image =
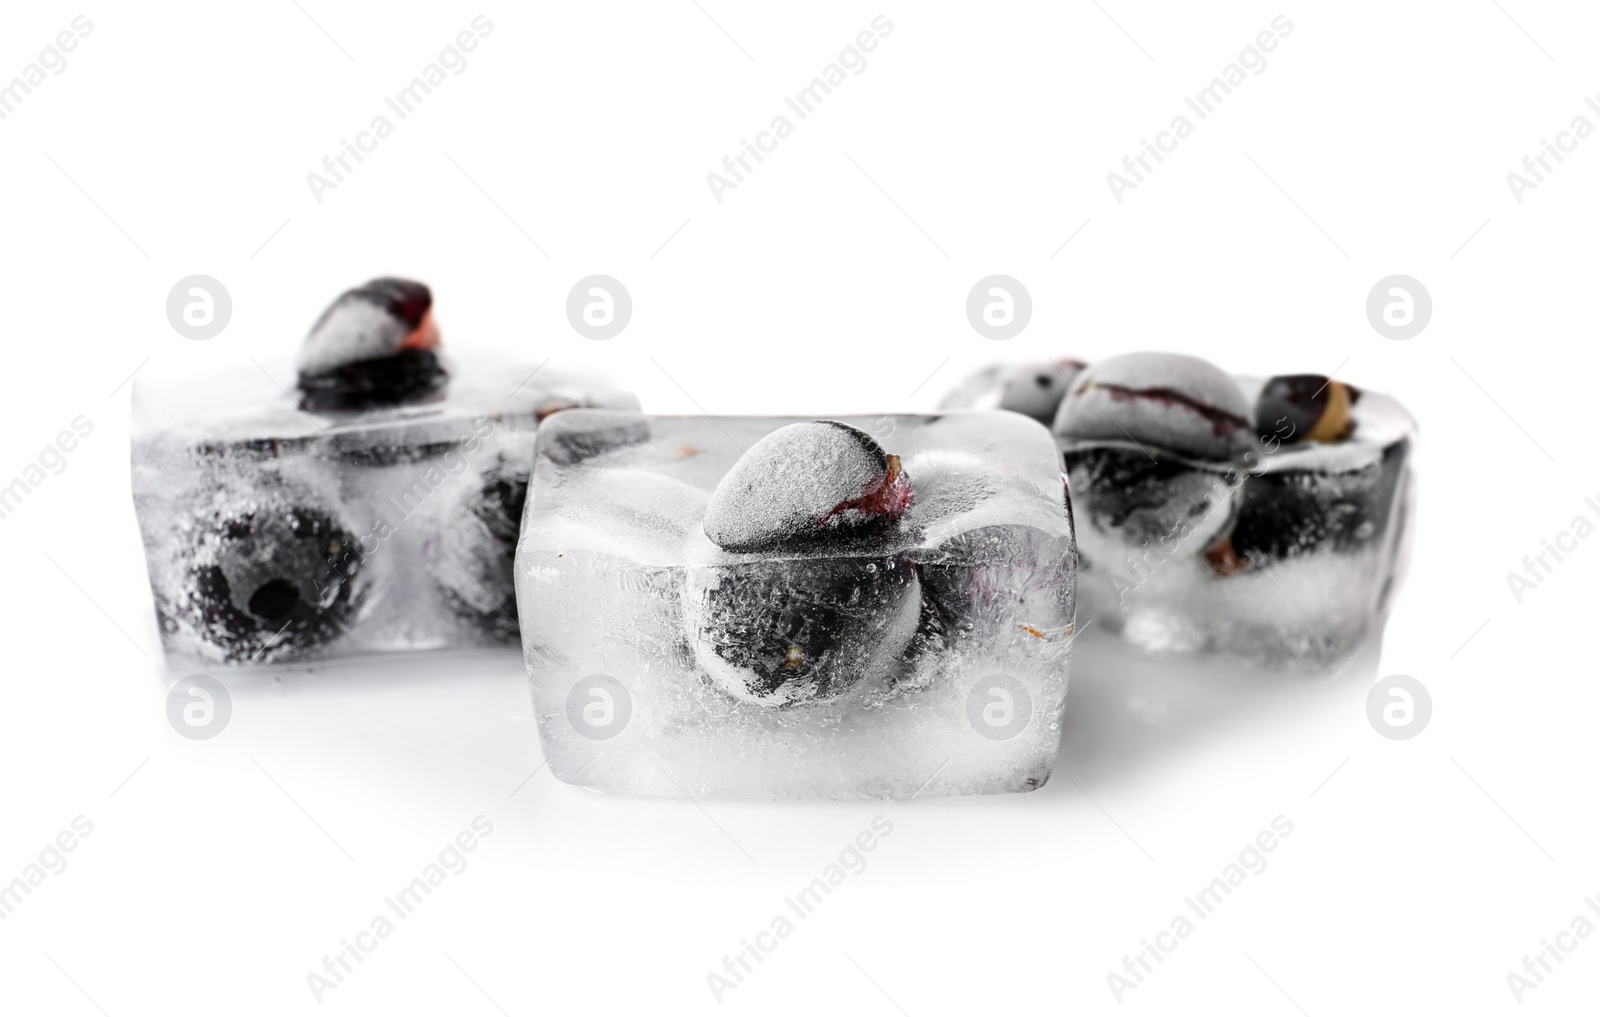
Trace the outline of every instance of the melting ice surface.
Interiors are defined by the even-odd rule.
[[[731,553],[708,540],[702,524],[711,493],[747,448],[794,419],[656,417],[599,410],[563,412],[539,429],[531,496],[517,556],[516,583],[529,676],[546,759],[561,780],[607,790],[658,795],[902,798],[1033,790],[1047,781],[1057,751],[1074,619],[1075,552],[1056,446],[1045,427],[1013,413],[980,413],[845,419],[898,457],[912,489],[912,507],[894,530],[869,540],[826,542],[800,551]],[[752,692],[739,681],[750,663],[776,650],[781,668],[814,669],[806,683]],[[791,480],[799,484],[808,464],[793,463]],[[794,646],[760,645],[794,633]]]

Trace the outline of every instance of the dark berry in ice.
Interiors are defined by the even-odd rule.
[[[1232,460],[1249,450],[1252,436],[1249,403],[1234,379],[1205,360],[1180,354],[1140,353],[1111,358],[1092,365],[1075,379],[1056,416],[1053,428],[1058,437],[1070,442],[1105,441],[1134,443],[1159,458],[1162,451],[1213,461]]]
[[[416,401],[442,390],[449,377],[437,353],[441,337],[432,315],[432,296],[426,285],[408,280],[380,277],[341,295],[320,317],[303,343],[298,364],[302,408],[310,410],[357,410]]]
[[[917,567],[924,599],[923,634],[945,638],[993,637],[996,624],[1015,626],[1007,635],[1046,639],[1066,638],[1070,634],[1074,616],[1074,577],[1076,556],[1072,539],[1019,524],[985,526],[962,532],[940,542]]]
[[[495,642],[513,643],[519,639],[518,615],[514,584],[514,560],[528,488],[528,479],[500,469],[453,514],[441,539],[441,556],[429,566],[459,618],[468,621]]]
[[[1074,496],[1074,511],[1079,550],[1097,568],[1123,569],[1129,554],[1136,560],[1180,554],[1200,556],[1225,534],[1234,517],[1239,486],[1254,483],[1237,470],[1201,468],[1168,458],[1154,457],[1139,449],[1109,445],[1069,449],[1064,455]]]
[[[1255,407],[1255,426],[1264,441],[1275,436],[1284,443],[1308,441],[1328,443],[1342,441],[1353,433],[1355,426],[1352,409],[1359,397],[1359,390],[1338,381],[1312,374],[1272,377],[1263,387]]]
[[[1409,443],[1401,439],[1384,450],[1378,459],[1357,469],[1320,469],[1315,465],[1270,470],[1247,481],[1232,538],[1233,548],[1242,559],[1257,565],[1321,551],[1354,552],[1370,546],[1393,529],[1389,524],[1409,450]]]
[[[889,557],[869,559],[846,557],[760,561],[690,569],[687,577],[686,606],[690,639],[702,669],[715,685],[740,700],[774,706],[788,706],[831,699],[869,679],[890,677],[916,630],[921,599],[917,574],[910,561]]]
[[[890,677],[916,630],[922,597],[915,568],[909,560],[892,556],[886,541],[912,504],[911,484],[897,456],[885,452],[869,434],[838,421],[815,421],[778,428],[753,445],[717,485],[702,520],[705,535],[727,553],[772,552],[770,560],[729,561],[690,568],[686,578],[685,616],[691,644],[708,679],[737,699],[781,706],[831,699],[869,679]]]
[[[1085,367],[1084,363],[1074,360],[1063,360],[1050,363],[1024,366],[1013,370],[1003,382],[999,394],[998,408],[1027,415],[1049,428],[1055,419],[1061,402],[1072,382]]]
[[[911,486],[898,457],[888,453],[867,433],[836,420],[790,424],[772,432],[753,445],[722,479],[711,496],[703,523],[705,535],[725,550],[741,552],[803,547],[825,541],[882,535],[894,527],[911,503]]]
[[[201,538],[186,597],[178,612],[226,661],[267,663],[289,659],[333,641],[345,630],[360,603],[355,583],[363,562],[357,538],[323,511],[302,506],[262,508],[223,520]]]
[[[482,489],[475,513],[502,548],[514,552],[518,537],[529,486],[528,478],[501,474],[490,479]]]

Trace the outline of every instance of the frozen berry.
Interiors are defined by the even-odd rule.
[[[1095,568],[1117,572],[1146,568],[1173,555],[1199,557],[1224,537],[1235,515],[1243,473],[1202,468],[1135,449],[1108,445],[1070,449],[1064,454],[1073,498],[1078,548],[1084,560]]]
[[[503,468],[496,471],[480,489],[471,493],[470,502],[451,513],[441,539],[441,556],[431,567],[455,613],[496,642],[514,643],[520,638],[514,583],[514,560],[528,487],[528,478],[516,476]]]
[[[717,687],[740,700],[774,706],[788,706],[831,699],[870,679],[889,677],[916,631],[921,600],[917,574],[909,561],[886,557],[873,559],[818,557],[699,567],[688,569],[685,609],[690,640],[702,670]]]
[[[916,631],[921,602],[920,585],[912,562],[890,555],[884,542],[912,504],[911,486],[897,456],[888,454],[867,433],[837,421],[790,424],[763,437],[723,477],[709,499],[701,526],[706,536],[722,549],[719,561],[687,570],[685,600],[686,629],[701,667],[713,683],[739,700],[782,706],[832,699],[866,680],[890,676]],[[779,559],[739,561],[729,553],[781,552]]]
[[[432,313],[432,295],[424,284],[402,279],[380,278],[342,294],[318,319],[302,345],[298,366],[302,408],[314,410],[353,410],[404,403],[429,396],[443,388],[449,378],[437,354],[440,338]]]
[[[887,453],[869,434],[836,420],[790,424],[770,433],[752,446],[718,484],[711,497],[703,522],[704,534],[725,550],[738,552],[801,547],[822,541],[882,534],[892,528],[911,503],[911,486],[898,457]]]
[[[1060,638],[1067,634],[1073,622],[1075,551],[1071,536],[1050,533],[1025,525],[1002,524],[968,529],[941,541],[917,566],[924,599],[923,631],[948,638],[990,637],[995,625],[1007,625],[1034,638]],[[1026,624],[1015,624],[1020,616]]]
[[[363,558],[356,537],[324,512],[299,505],[267,508],[224,519],[201,537],[190,574],[191,585],[174,611],[228,662],[271,662],[287,660],[332,641],[346,629],[362,599],[355,589]]]
[[[998,405],[1000,409],[1017,412],[1036,420],[1048,427],[1053,423],[1061,402],[1073,381],[1084,368],[1083,362],[1064,360],[1058,362],[1025,366],[1012,370],[1001,386]]]
[[[1072,381],[1085,367],[1082,361],[1062,358],[1054,361],[1022,364],[991,365],[970,376],[949,393],[941,403],[941,409],[1003,409],[1029,416],[1048,427],[1054,420],[1061,401]]]
[[[1094,364],[1076,378],[1057,415],[1053,428],[1058,437],[1070,442],[1099,441],[1134,443],[1159,458],[1160,450],[1213,461],[1231,460],[1249,450],[1252,436],[1249,403],[1235,380],[1207,361],[1180,354],[1139,353],[1116,357]]]
[[[1389,520],[1409,452],[1409,443],[1402,439],[1384,450],[1379,459],[1357,469],[1331,470],[1313,466],[1273,469],[1252,478],[1245,484],[1238,519],[1232,535],[1232,545],[1242,560],[1257,565],[1321,551],[1351,552],[1367,546],[1390,531]]]
[[[1346,440],[1356,428],[1351,409],[1359,398],[1359,389],[1320,375],[1273,376],[1264,385],[1255,407],[1255,427],[1264,438],[1276,437],[1286,443],[1307,441],[1331,443]]]

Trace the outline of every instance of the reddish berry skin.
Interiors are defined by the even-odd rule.
[[[437,354],[441,336],[432,316],[432,293],[422,283],[396,278],[378,278],[343,294],[320,315],[301,348],[299,382],[302,409],[322,411],[351,411],[422,400],[442,390],[449,376]]]
[[[1236,380],[1205,360],[1180,354],[1138,353],[1115,357],[1093,364],[1076,378],[1059,411],[1053,429],[1063,442],[1111,442],[1137,445],[1156,457],[1163,451],[1211,462],[1228,462],[1249,449],[1252,441],[1251,406]]]
[[[898,456],[885,452],[869,434],[838,421],[813,421],[780,427],[752,446],[719,483],[707,505],[702,529],[727,555],[725,561],[691,569],[686,577],[685,620],[690,643],[708,680],[736,699],[780,708],[834,699],[870,678],[886,676],[897,665],[916,630],[921,601],[919,580],[912,561],[896,554],[889,538],[912,504],[912,486]],[[732,554],[773,553],[771,558],[737,559]]]
[[[707,537],[725,550],[739,552],[798,549],[829,540],[881,536],[894,528],[912,502],[912,487],[898,457],[885,452],[871,436],[856,428],[834,420],[791,424],[772,432],[751,447],[719,483],[709,502],[703,525]]]

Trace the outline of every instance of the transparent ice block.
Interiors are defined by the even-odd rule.
[[[795,419],[741,417],[665,417],[583,410],[560,414],[541,427],[515,571],[527,665],[545,756],[557,778],[593,788],[653,795],[879,798],[1028,791],[1047,781],[1057,750],[1074,619],[1075,550],[1057,451],[1046,428],[1014,414],[982,413],[842,419],[876,439],[909,479],[911,506],[891,531],[871,538],[822,542],[805,551],[728,551],[707,537],[707,507],[717,486],[751,446]],[[801,462],[769,478],[780,490],[805,489],[812,464]],[[806,681],[785,684],[786,666]],[[829,663],[807,673],[818,653]]]
[[[169,657],[208,665],[262,665],[391,651],[515,644],[518,639],[512,565],[532,454],[533,435],[541,420],[558,410],[587,405],[636,408],[633,397],[593,378],[563,377],[538,365],[483,356],[441,357],[412,348],[399,367],[363,348],[361,360],[332,362],[323,339],[313,380],[323,403],[349,395],[339,387],[352,379],[411,386],[401,401],[356,409],[302,408],[313,400],[297,386],[294,367],[247,364],[222,375],[136,379],[133,396],[132,485],[164,649]],[[351,334],[369,344],[388,340],[371,320]],[[417,323],[382,322],[398,335]],[[307,384],[307,358],[300,362],[300,387]],[[416,368],[416,357],[426,356],[430,375]]]
[[[1062,417],[1055,422],[1073,500],[1080,554],[1080,617],[1147,651],[1162,653],[1220,652],[1291,672],[1320,673],[1345,662],[1364,632],[1380,629],[1408,553],[1416,423],[1397,401],[1378,392],[1349,389],[1355,395],[1347,410],[1352,427],[1341,438],[1283,441],[1278,430],[1255,421],[1243,454],[1209,456],[1171,449],[1160,429],[1170,420],[1151,420],[1149,432],[1109,415],[1093,417],[1103,434],[1087,439],[1065,435]],[[976,377],[951,397],[958,403],[992,398],[997,370]],[[1265,378],[1234,377],[1245,406],[1260,407]],[[1175,390],[1157,389],[1170,399],[1186,399],[1181,385]]]

